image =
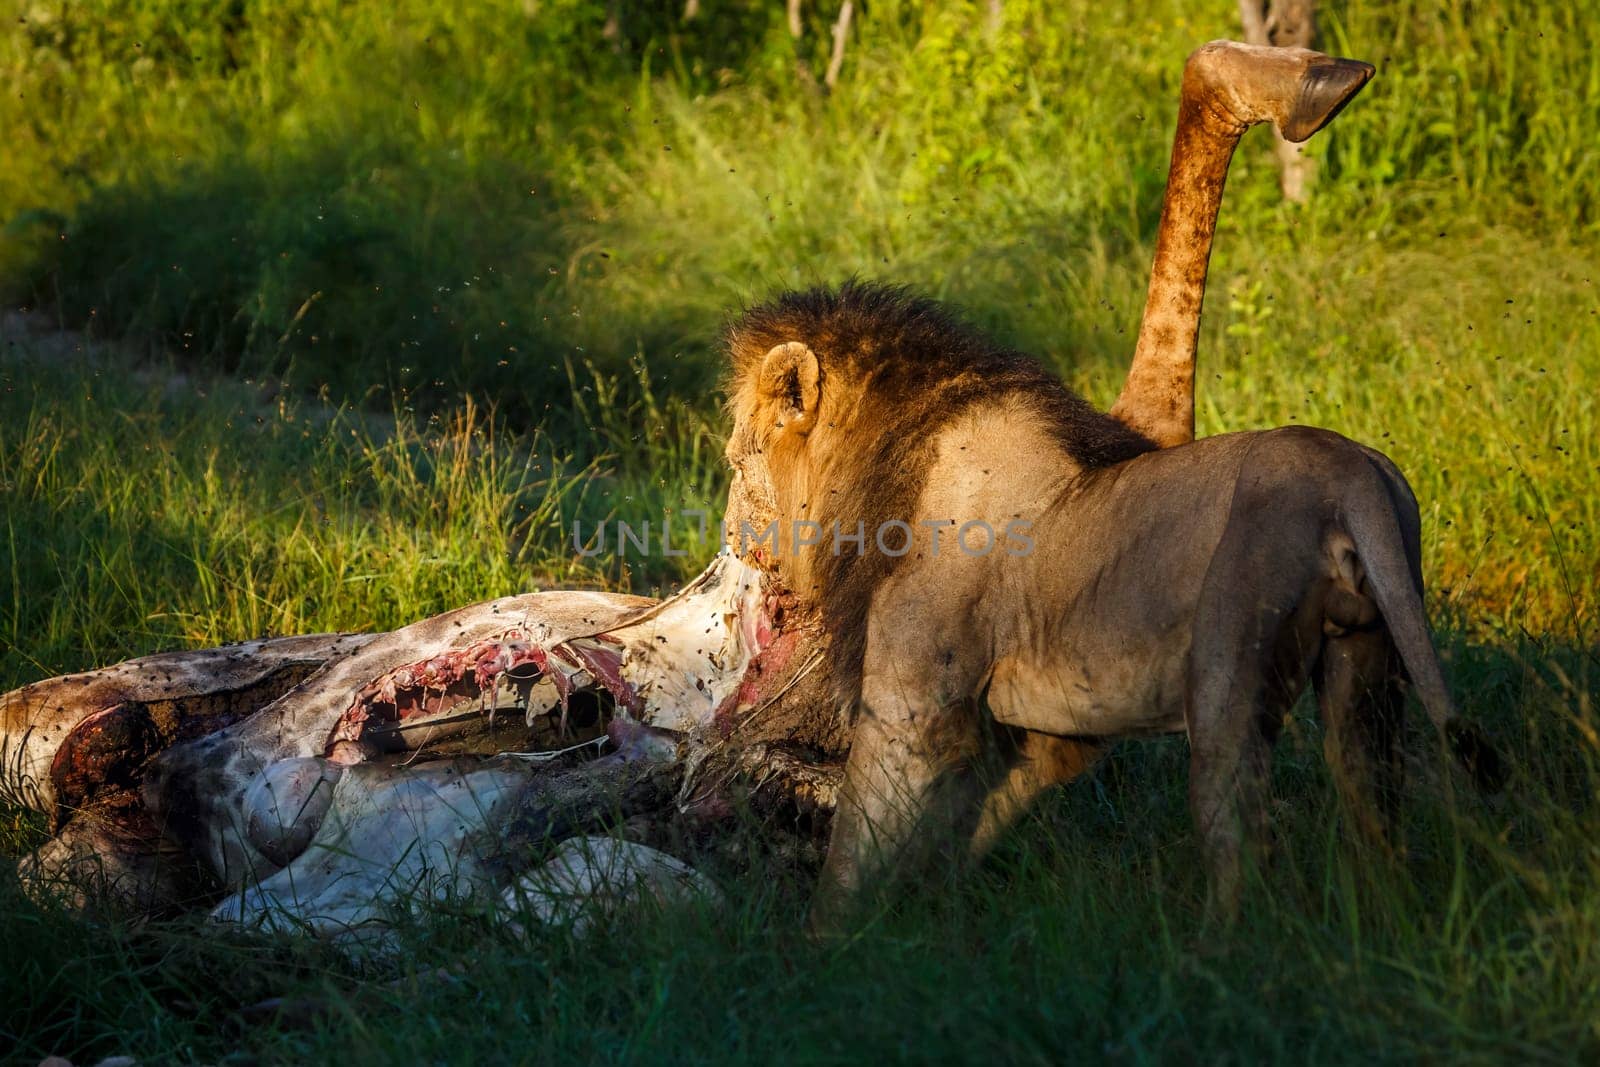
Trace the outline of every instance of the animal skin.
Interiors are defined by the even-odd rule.
[[[833,779],[827,765],[796,764],[784,743],[837,754],[845,743],[810,675],[824,644],[805,614],[771,593],[761,573],[724,554],[677,595],[664,601],[580,591],[536,593],[461,608],[386,634],[271,639],[219,649],[161,654],[25,687],[0,699],[5,786],[16,801],[58,815],[59,832],[18,866],[25,887],[78,907],[148,914],[205,905],[220,919],[362,940],[421,899],[494,899],[566,836],[613,826],[617,818],[675,816],[677,793],[703,804],[736,776],[803,797],[810,808],[831,807]],[[750,748],[722,744],[735,731]]]

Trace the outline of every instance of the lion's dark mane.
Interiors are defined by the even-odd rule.
[[[995,344],[935,302],[901,288],[850,281],[840,287],[790,292],[750,309],[724,331],[723,341],[735,382],[759,372],[764,355],[775,345],[798,340],[812,347],[830,388],[860,390],[860,404],[850,434],[859,454],[833,460],[829,474],[836,484],[813,516],[826,529],[854,530],[859,521],[871,532],[885,521],[910,517],[932,466],[938,432],[961,414],[994,401],[1022,399],[1054,433],[1066,453],[1086,468],[1108,466],[1156,448],[1147,438],[1091,406],[1033,358]],[[871,598],[898,560],[870,549],[864,555],[822,553],[816,589],[794,591],[819,606],[832,648],[834,690],[840,700],[853,705],[859,694]]]

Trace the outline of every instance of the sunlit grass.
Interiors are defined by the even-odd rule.
[[[24,345],[11,345],[0,371],[0,488],[7,595],[0,605],[4,686],[164,647],[211,645],[263,634],[391,629],[428,614],[508,593],[549,587],[629,584],[626,560],[581,557],[572,547],[572,524],[660,517],[672,510],[708,504],[721,484],[706,468],[721,462],[701,423],[644,401],[630,409],[606,407],[588,456],[577,460],[538,431],[514,432],[495,412],[468,404],[449,416],[388,415],[335,408],[254,386],[168,373],[126,374],[126,356],[56,356],[53,364]],[[701,544],[694,559],[652,559],[631,584],[660,590],[704,561],[711,547]],[[612,388],[602,380],[597,403],[607,405]]]

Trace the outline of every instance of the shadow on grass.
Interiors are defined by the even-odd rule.
[[[567,247],[554,208],[527,197],[528,176],[448,160],[357,159],[330,149],[300,157],[186,172],[174,181],[99,190],[82,202],[31,283],[35,298],[70,325],[143,340],[156,350],[226,373],[286,379],[293,388],[322,392],[339,401],[409,402],[431,407],[462,392],[496,396],[530,414],[543,406],[540,397],[565,394],[563,364],[574,342],[552,305]]]

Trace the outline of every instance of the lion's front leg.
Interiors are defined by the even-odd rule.
[[[864,892],[883,885],[890,875],[916,869],[930,845],[957,841],[953,823],[975,806],[966,771],[979,749],[979,730],[975,702],[965,699],[951,703],[893,693],[881,693],[863,703],[840,791],[825,864],[813,899],[809,924],[814,933],[836,932],[848,923]]]

